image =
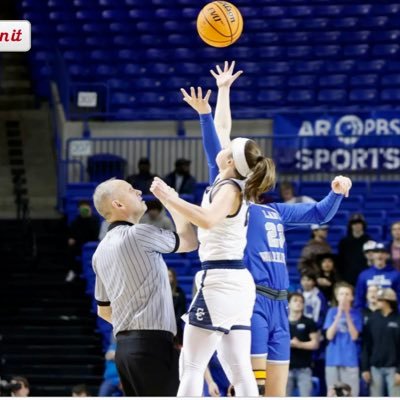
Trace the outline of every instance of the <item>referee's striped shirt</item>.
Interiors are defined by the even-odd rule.
[[[128,222],[115,222],[110,225],[108,233],[100,243],[92,259],[93,268],[96,275],[95,296],[98,305],[103,306],[111,305],[112,311],[112,323],[115,336],[119,332],[129,330],[163,330],[176,334],[176,323],[170,284],[166,265],[160,253],[168,253],[176,251],[179,246],[179,237],[173,232],[165,230],[144,224],[133,225]]]

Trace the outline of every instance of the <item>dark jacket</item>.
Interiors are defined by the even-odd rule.
[[[400,316],[397,312],[393,312],[386,317],[378,310],[371,314],[365,327],[363,338],[362,362],[361,363],[362,371],[369,371],[372,366],[380,368],[385,367],[396,367],[396,372],[400,374]]]
[[[193,194],[195,193],[196,185],[196,180],[193,176],[189,175],[191,174],[183,175],[183,179],[181,184],[179,188],[175,188],[177,174],[174,172],[169,173],[165,178],[165,182],[171,187],[176,189],[176,191],[180,194]]]
[[[131,175],[126,178],[126,181],[132,185],[135,189],[139,190],[144,194],[150,194],[150,187],[154,178],[156,175],[149,173],[141,173],[137,174]]]

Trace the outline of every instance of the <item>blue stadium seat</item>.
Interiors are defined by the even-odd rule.
[[[112,65],[100,64],[94,67],[95,74],[102,78],[111,77],[116,75],[118,71],[118,69]]]
[[[296,104],[307,104],[314,103],[315,101],[315,91],[311,90],[307,90],[303,89],[304,90],[292,90],[288,92],[287,99],[289,103]]]
[[[338,73],[350,72],[354,70],[356,64],[354,60],[341,60],[339,61],[334,61],[330,62],[325,65],[325,68],[327,72]],[[361,63],[359,64],[363,64],[365,63]]]
[[[274,88],[283,85],[286,81],[286,80],[285,76],[281,75],[269,75],[267,76],[259,77],[257,80],[257,86],[260,88]]]
[[[372,239],[379,242],[383,240],[384,239],[383,234],[383,228],[384,227],[380,226],[367,225],[366,233],[370,235]]]
[[[265,62],[261,64],[260,65],[263,72],[263,73],[274,74],[279,74],[286,73],[290,71],[290,63],[288,62]],[[247,73],[247,67],[245,70]]]
[[[365,61],[357,63],[357,69],[358,71],[367,72],[378,72],[382,70],[385,66],[386,65],[386,61],[382,59],[377,60]]]
[[[377,42],[381,42],[385,43],[390,42],[397,42],[400,38],[400,30],[390,30],[388,31],[373,31],[371,34],[371,41]]]
[[[314,86],[316,78],[315,75],[296,75],[289,78],[287,82],[289,87],[302,87],[309,88]]]
[[[330,188],[330,184],[329,182],[321,181],[302,181],[301,184],[300,189],[300,193],[303,195],[309,196],[313,198],[319,199],[325,196],[329,193]]]
[[[274,35],[276,36],[276,42],[280,40],[288,44],[308,44],[313,36],[310,32],[286,32],[284,33],[283,33],[279,36],[273,33],[268,34],[271,36]]]
[[[346,90],[338,89],[324,89],[319,91],[318,96],[318,100],[322,103],[338,103],[343,104],[347,99],[347,94]]]
[[[390,225],[396,222],[400,221],[400,210],[389,210],[387,214],[387,223]]]
[[[367,29],[376,28],[381,28],[387,25],[389,20],[390,19],[386,16],[377,16],[373,17],[364,17],[359,19],[358,26],[362,28],[369,28]]]
[[[311,55],[312,51],[312,47],[310,46],[291,46],[287,48],[287,55],[290,59],[295,58],[301,58],[306,59]]]
[[[347,57],[353,57],[355,58],[367,55],[369,51],[369,45],[367,44],[353,44],[355,45],[350,45],[344,46],[343,50],[343,54]]]
[[[398,89],[385,89],[381,91],[381,100],[383,100],[391,102],[398,102],[400,99],[400,90]]]
[[[339,210],[333,218],[333,219],[328,223],[337,226],[347,226],[348,221],[350,213],[348,212],[350,211],[343,210]]]
[[[185,88],[186,90],[189,88],[190,84],[189,80],[187,78],[177,77],[171,77],[166,83],[166,87],[170,89],[174,89],[178,90],[181,88]]]
[[[324,62],[322,61],[298,61],[294,62],[294,68],[296,72],[303,73],[313,73],[320,72],[324,66]]]
[[[385,4],[378,3],[373,5],[372,4],[371,15],[382,15],[399,14],[400,12],[400,5],[399,3]]]
[[[136,103],[136,97],[131,94],[120,92],[116,92],[111,94],[111,105],[122,106],[128,106]]]
[[[394,60],[388,60],[386,63],[386,67],[388,71],[394,71],[399,72],[400,70],[400,61]]]
[[[266,6],[268,7],[263,7],[261,14],[264,17],[281,17],[285,16],[285,10],[283,7],[277,6]]]
[[[364,201],[364,197],[359,195],[351,195],[350,197],[346,198],[344,198],[341,204],[341,209],[344,210],[348,210],[353,212],[357,211],[361,211],[363,208]]]
[[[337,43],[341,35],[340,31],[327,31],[325,32],[321,32],[317,34],[319,35],[312,35],[308,38],[314,43],[335,44]]]
[[[303,5],[301,6],[294,6],[287,9],[287,12],[288,16],[293,17],[299,17],[312,16],[314,13],[314,8],[310,6]]]
[[[392,209],[398,205],[399,196],[395,195],[378,195],[372,194],[374,195],[368,195],[365,199],[364,205],[365,209],[385,209],[387,210]]]
[[[313,7],[314,15],[317,16],[331,16],[329,17],[340,15],[342,14],[342,10],[343,6],[339,5],[317,5]]]
[[[253,93],[248,91],[240,91],[236,90],[231,93],[230,97],[233,104],[250,104],[254,102],[253,95]]]
[[[141,68],[139,64],[134,64],[130,63],[125,65],[124,64],[123,70],[124,74],[129,75],[135,75],[135,76],[141,72]]]
[[[170,34],[167,39],[169,44],[170,44],[178,46],[188,46],[192,43],[193,39],[188,35],[180,34]]]
[[[198,8],[188,8],[188,7],[182,9],[182,15],[184,18],[191,19],[196,19],[198,15],[199,11]]]
[[[89,9],[84,9],[77,11],[75,15],[78,20],[87,21],[98,21],[102,19],[101,11],[94,7]]]
[[[61,49],[75,48],[82,47],[83,45],[83,38],[78,36],[72,36],[68,37],[59,37],[58,40],[58,44]]]
[[[154,17],[154,12],[153,10],[138,8],[134,9],[129,10],[129,17],[133,19],[143,21],[151,19]],[[139,1],[141,0],[136,0]]]
[[[324,87],[335,87],[346,86],[348,77],[347,76],[347,75],[336,74],[334,75],[323,75],[319,77],[319,86]]]
[[[372,5],[368,4],[352,4],[350,5],[344,5],[341,12],[341,15],[346,16],[370,15],[371,15],[371,13]]]
[[[106,10],[102,11],[102,18],[106,20],[122,22],[126,23],[130,23],[129,18],[129,14],[125,11],[127,10],[118,9],[114,9],[116,10]]]
[[[300,19],[298,25],[300,29],[302,29],[317,30],[317,31],[326,29],[328,26],[328,21],[330,21],[326,18],[316,18],[310,19],[306,18],[308,19]]]
[[[153,63],[147,66],[149,74],[160,75],[170,75],[174,73],[174,68],[171,64],[161,63]],[[179,70],[176,72],[186,74],[184,70],[183,68],[183,70]]]
[[[319,46],[314,46],[313,49],[313,55],[318,58],[328,58],[332,57],[336,58],[339,54],[341,50],[340,46],[336,45],[323,45]]]
[[[161,103],[165,101],[165,96],[159,93],[153,92],[143,92],[140,97],[139,100],[142,105],[160,104]]]
[[[159,18],[160,19],[174,20],[178,20],[182,18],[180,9],[166,8],[157,8],[154,13],[155,17]]]
[[[53,23],[62,23],[66,22],[73,23],[71,22],[75,20],[75,14],[72,12],[64,10],[60,11],[54,11],[49,13],[49,19],[53,21],[55,22]]]
[[[266,91],[261,91],[258,93],[257,100],[262,103],[271,103],[276,105],[282,102],[284,98],[284,94],[282,91],[274,90],[270,90]]]
[[[194,63],[185,63],[185,62],[176,65],[176,71],[178,74],[193,75],[200,75],[203,71],[203,69],[201,65]]]
[[[364,213],[364,216],[368,225],[384,225],[386,222],[386,211],[380,210],[370,210],[366,209]]]
[[[374,87],[378,84],[379,80],[379,78],[377,74],[365,74],[361,75],[358,75],[352,76],[350,80],[350,84],[351,86],[370,87]]]
[[[287,242],[291,243],[296,242],[300,242],[305,243],[310,239],[311,235],[311,231],[310,226],[301,226],[303,227],[287,228],[285,231],[285,237]]]
[[[351,195],[365,195],[368,193],[369,187],[368,182],[364,181],[354,181],[352,182]]]
[[[309,236],[303,240],[299,241],[287,242],[287,251],[288,257],[293,258],[299,259],[301,252],[307,241],[311,236],[310,230],[309,232],[310,234],[310,236]]]
[[[359,25],[359,21],[358,18],[348,17],[344,18],[341,17],[334,19],[333,18],[330,22],[329,26],[335,29],[346,29],[353,28]]]
[[[182,258],[182,256],[173,258],[172,259],[170,255],[163,255],[163,257],[166,263],[168,268],[173,268],[180,279],[181,274],[182,275],[187,275],[190,273],[190,269],[191,265],[190,261]]]
[[[336,246],[339,241],[344,237],[346,236],[347,232],[347,227],[345,226],[331,226],[329,223],[328,238],[328,242],[335,246]]]
[[[342,32],[340,36],[339,41],[343,43],[364,43],[369,41],[369,37],[371,36],[372,32],[368,30],[363,30],[359,31],[352,31],[350,35],[348,32]]]
[[[278,46],[264,46],[259,49],[259,53],[258,56],[262,59],[276,58],[280,58],[284,54],[283,49],[282,47]]]
[[[397,55],[399,52],[400,46],[397,44],[387,44],[383,45],[375,45],[372,50],[372,55],[381,57],[383,56],[387,56],[389,57]]]
[[[275,20],[271,19],[268,24],[272,30],[295,30],[299,25],[299,20],[286,18],[281,18],[283,19],[277,19]]]
[[[399,182],[395,181],[375,181],[370,183],[370,191],[371,195],[400,195],[400,186]]]
[[[361,103],[366,102],[371,103],[376,101],[378,97],[378,91],[375,89],[355,89],[350,91],[349,95],[349,99],[358,103]]]
[[[256,31],[262,31],[266,29],[267,29],[268,25],[266,21],[262,19],[251,19],[247,21],[246,22],[246,30],[250,31],[248,32]],[[262,35],[264,33],[260,32],[261,37]]]

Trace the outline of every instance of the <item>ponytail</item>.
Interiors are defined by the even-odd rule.
[[[244,190],[244,196],[245,200],[258,203],[261,194],[274,188],[276,177],[276,170],[274,161],[270,158],[265,157],[261,155],[261,150],[257,144],[252,140],[248,140],[245,147],[245,152],[246,160],[251,170],[251,173],[246,182]]]

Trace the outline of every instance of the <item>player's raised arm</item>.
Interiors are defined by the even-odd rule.
[[[216,71],[211,70],[210,72],[215,79],[218,87],[218,93],[217,102],[214,121],[217,133],[222,147],[225,148],[229,146],[232,123],[230,104],[230,88],[233,83],[244,71],[238,71],[234,74],[235,60],[230,64],[225,60],[223,71],[217,64]]]

